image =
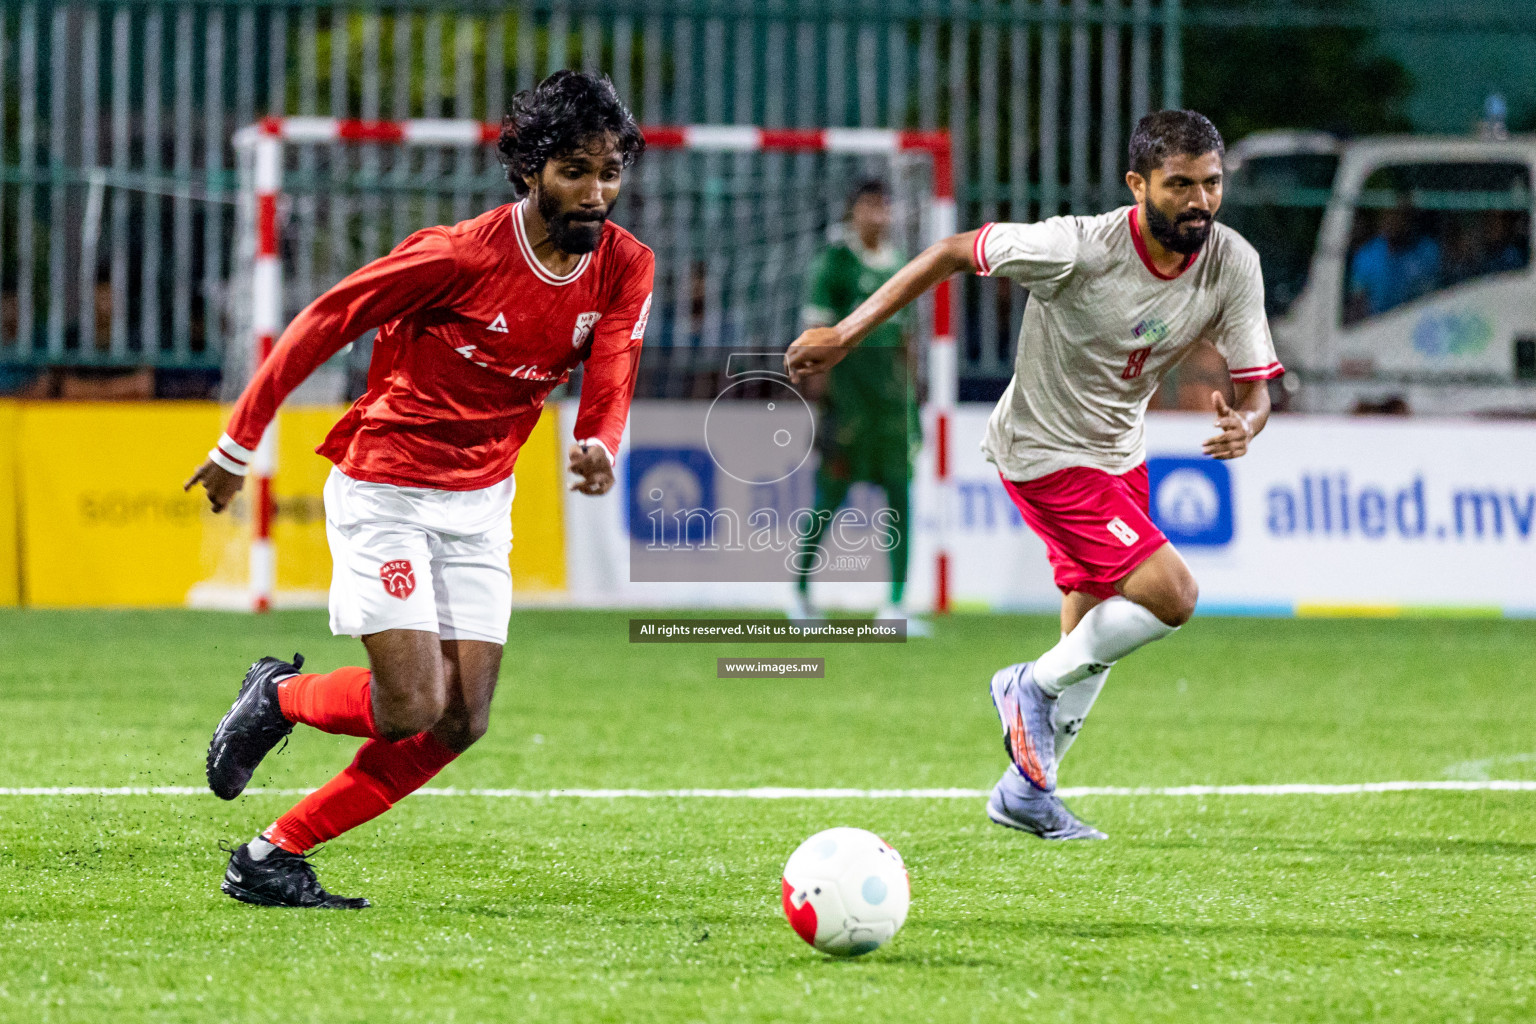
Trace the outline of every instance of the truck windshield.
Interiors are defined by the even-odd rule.
[[[1523,163],[1486,161],[1391,164],[1377,168],[1367,178],[1353,207],[1341,320],[1347,327],[1438,292],[1496,275],[1521,271],[1530,264],[1531,170]]]
[[[1220,219],[1240,233],[1260,253],[1268,316],[1283,316],[1304,286],[1339,159],[1332,153],[1293,153],[1248,158],[1227,180]]]

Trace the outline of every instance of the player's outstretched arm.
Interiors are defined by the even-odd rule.
[[[447,300],[456,284],[457,267],[451,241],[440,231],[426,230],[410,237],[392,252],[354,272],[311,303],[284,330],[271,355],[262,363],[237,402],[223,436],[184,486],[184,491],[201,484],[215,513],[223,511],[239,490],[263,435],[285,397],[323,363],[357,337],[407,313]]]
[[[1264,427],[1272,409],[1266,380],[1234,382],[1234,396],[1237,407],[1229,406],[1220,391],[1212,391],[1212,404],[1217,417],[1216,424],[1221,432],[1204,442],[1203,449],[1206,454],[1214,458],[1226,460],[1240,457],[1246,453],[1250,442]]]
[[[810,328],[802,333],[791,345],[785,354],[785,368],[792,381],[798,382],[808,376],[825,372],[838,362],[867,335],[941,281],[957,273],[974,271],[976,267],[973,254],[976,230],[949,237],[931,246],[903,267],[864,302],[835,326]]]

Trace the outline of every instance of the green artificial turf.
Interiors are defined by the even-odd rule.
[[[245,841],[294,798],[256,792],[228,805],[209,796],[0,796],[0,1021],[1110,1021],[1536,1020],[1535,793],[1475,791],[1312,796],[1080,796],[1072,806],[1112,835],[1106,844],[1049,844],[990,825],[978,799],[415,798],[328,846],[316,859],[326,886],[376,903],[359,914],[250,908],[219,894],[220,840]],[[938,624],[935,639],[898,646],[629,645],[625,615],[529,610],[516,615],[489,736],[432,783],[456,788],[990,787],[1005,763],[985,683],[995,667],[1037,654],[1056,633],[1051,618],[959,616]],[[1536,690],[1528,664],[1536,623],[1492,621],[1279,621],[1203,619],[1120,665],[1061,774],[1065,787],[1536,778]],[[317,669],[358,662],[360,645],[328,637],[322,614],[283,613],[257,619],[216,613],[0,612],[0,786],[201,786],[205,742],[254,656],[303,651]],[[913,912],[893,944],[856,962],[831,961],[805,946],[781,919],[778,880],[784,859],[809,833],[841,823],[874,829],[904,853],[912,875]],[[253,781],[264,788],[317,786],[347,762],[357,742],[301,728]],[[716,680],[718,655],[825,656],[823,680]]]

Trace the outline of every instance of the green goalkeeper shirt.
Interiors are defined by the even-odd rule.
[[[830,370],[823,399],[823,425],[817,435],[822,450],[861,451],[855,460],[895,458],[905,461],[918,437],[917,416],[906,353],[903,316],[897,316],[871,332],[849,356]],[[805,326],[827,326],[843,319],[887,281],[904,262],[900,253],[889,246],[870,252],[854,241],[832,243],[818,254],[807,276],[807,299],[802,313]]]

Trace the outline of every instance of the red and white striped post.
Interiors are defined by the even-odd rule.
[[[928,399],[934,414],[934,475],[937,510],[934,611],[947,614],[951,606],[951,568],[949,542],[954,512],[951,441],[958,388],[958,363],[955,334],[955,281],[951,277],[940,282],[935,289],[928,369],[929,392]],[[917,133],[903,133],[903,149],[924,149],[932,155],[932,191],[926,241],[931,244],[956,233],[957,211],[953,188],[952,155],[948,133],[933,132]]]
[[[258,370],[271,353],[282,324],[281,265],[278,257],[277,204],[282,175],[283,134],[270,118],[262,124],[253,146],[256,240],[252,285],[253,359]],[[275,587],[275,551],[270,537],[274,511],[272,480],[276,465],[277,424],[275,418],[265,431],[252,460],[254,483],[252,502],[254,532],[249,555],[249,584],[253,610],[263,613],[271,608]]]
[[[319,143],[346,141],[409,145],[465,146],[492,143],[499,137],[500,124],[448,119],[373,121],[319,117],[264,118],[255,131],[258,242],[254,291],[256,350],[264,360],[281,326],[280,272],[277,257],[276,204],[281,185],[281,147],[284,142]],[[782,151],[894,156],[902,152],[927,152],[932,160],[929,243],[954,233],[956,221],[950,141],[947,133],[860,128],[775,129],[746,125],[645,126],[643,133],[649,148],[725,152]],[[929,400],[935,413],[934,462],[938,509],[935,579],[935,610],[945,613],[950,608],[951,574],[948,537],[952,518],[951,431],[957,391],[953,280],[945,280],[936,288],[929,358]],[[270,484],[275,426],[265,435],[257,456],[258,494],[257,535],[251,552],[252,586],[257,608],[270,607],[274,563],[269,532],[271,516]]]

